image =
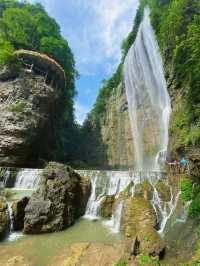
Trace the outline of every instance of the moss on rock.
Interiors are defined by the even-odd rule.
[[[7,205],[6,201],[2,196],[0,199],[0,237],[3,237],[6,233],[8,229],[9,225],[9,217],[7,209]]]
[[[125,209],[123,217],[123,229],[127,237],[134,237],[138,230],[138,227],[144,227],[148,226],[153,227],[156,225],[156,215],[154,210],[150,202],[141,197],[136,197],[132,198],[129,198],[126,203]]]
[[[147,200],[151,200],[153,196],[153,188],[149,182],[148,180],[144,180],[143,183],[137,184],[135,188],[135,195],[138,196],[144,197]]]
[[[156,185],[156,188],[159,194],[159,195],[163,201],[168,202],[170,201],[171,197],[170,187],[162,180],[159,180]]]
[[[112,196],[106,196],[101,202],[100,206],[101,212],[101,216],[104,218],[110,218],[112,215],[113,205],[115,200],[115,196],[111,195]]]

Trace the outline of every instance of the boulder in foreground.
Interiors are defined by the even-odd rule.
[[[43,171],[40,186],[38,190],[33,194],[25,210],[24,228],[24,232],[28,234],[33,234],[53,232],[62,230],[68,227],[74,223],[76,219],[77,219],[85,213],[86,206],[90,193],[90,184],[89,180],[83,178],[71,168],[65,165],[59,163],[51,162],[47,166]]]

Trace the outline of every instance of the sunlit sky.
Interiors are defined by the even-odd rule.
[[[82,123],[85,118],[87,113],[91,110],[97,96],[102,80],[110,77],[118,64],[121,56],[120,51],[121,43],[133,26],[133,21],[138,4],[138,0],[38,0],[40,1],[29,0],[32,2],[39,2],[43,4],[50,16],[54,17],[59,24],[60,25],[63,37],[67,39],[75,57],[76,63],[76,68],[78,69],[80,76],[76,83],[77,96],[75,100],[75,112],[76,118],[79,123]]]

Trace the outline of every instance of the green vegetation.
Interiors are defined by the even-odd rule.
[[[24,112],[27,106],[27,103],[23,101],[18,101],[15,103],[11,104],[8,106],[8,110],[14,113],[20,113]]]
[[[126,261],[122,260],[120,260],[114,265],[117,266],[127,266],[127,265]]]
[[[17,193],[8,189],[6,189],[4,195],[8,201],[10,199]]]
[[[184,203],[185,203],[191,200],[192,198],[193,190],[193,186],[192,181],[187,177],[185,176],[181,178],[181,199],[183,202]]]
[[[188,212],[190,217],[196,218],[194,217],[200,218],[200,193],[198,193],[193,200],[189,208],[189,211]]]
[[[199,0],[141,0],[134,22],[134,27],[122,44],[122,57],[121,62],[113,76],[108,80],[103,82],[102,87],[98,96],[96,102],[83,127],[84,134],[89,134],[93,131],[92,139],[96,138],[95,133],[101,129],[101,125],[104,124],[106,106],[109,99],[122,80],[123,64],[128,51],[136,38],[139,27],[143,17],[144,7],[147,3],[150,7],[151,11],[151,21],[155,30],[165,65],[166,77],[173,76],[173,82],[176,96],[181,95],[182,97],[180,106],[172,115],[170,133],[174,140],[172,150],[176,153],[183,152],[187,153],[191,146],[196,146],[200,145],[200,94],[199,94],[200,80],[200,4]],[[98,143],[102,144],[101,139],[101,134],[97,133],[99,138]]]
[[[58,132],[57,137],[57,146],[56,159],[68,161],[72,158],[76,157],[75,153],[78,150],[75,146],[79,137],[79,129],[74,122],[74,113],[73,100],[76,93],[75,88],[75,79],[77,76],[77,72],[75,68],[75,63],[73,55],[68,43],[61,35],[60,28],[56,21],[48,15],[42,5],[38,3],[32,4],[25,1],[11,0],[0,0],[0,68],[3,66],[8,65],[12,67],[16,64],[16,58],[14,55],[14,51],[21,49],[26,49],[44,53],[58,62],[63,68],[67,77],[66,88],[63,92],[62,102],[59,103],[60,111],[57,115],[58,124],[57,125]],[[20,103],[15,106],[11,106],[12,111],[17,111],[23,107]]]
[[[156,257],[157,258],[153,258],[148,255],[141,254],[137,256],[137,260],[139,263],[139,265],[160,265],[159,259]]]
[[[156,31],[166,67],[167,76],[171,70],[168,67],[172,69],[176,83],[177,95],[181,92],[184,96],[184,100],[181,107],[173,114],[172,121],[174,121],[170,133],[175,136],[177,140],[173,149],[178,150],[181,146],[187,153],[187,147],[192,146],[199,145],[200,141],[200,97],[199,93],[200,81],[200,12],[200,2],[197,0],[147,0],[151,8],[151,15],[152,23]]]

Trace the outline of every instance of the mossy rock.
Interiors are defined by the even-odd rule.
[[[163,180],[159,180],[156,185],[156,188],[159,194],[159,195],[164,202],[169,202],[171,198],[171,195],[170,188]]]
[[[155,257],[156,256],[162,256],[163,253],[165,249],[166,244],[165,242],[154,228],[149,226],[144,227],[146,228],[141,228],[137,234],[137,237],[140,244],[139,245],[139,253]]]
[[[111,196],[107,196],[101,201],[100,208],[101,209],[100,212],[102,217],[105,218],[110,218],[112,215],[113,206],[115,199],[115,198],[112,194]]]
[[[150,202],[141,197],[135,197],[127,200],[125,206],[125,210],[122,219],[123,226],[122,227],[124,232],[127,237],[133,237],[137,234],[138,228],[142,228],[147,226],[154,227],[156,224],[156,215],[154,210]]]
[[[153,188],[149,182],[148,180],[144,180],[143,183],[139,184],[136,185],[135,190],[135,196],[138,196],[143,197],[147,200],[151,200],[153,196]]]
[[[2,196],[0,199],[0,237],[3,237],[6,233],[8,229],[9,225],[9,217],[7,209],[7,205],[6,201]]]
[[[129,182],[131,183],[120,193],[118,198],[119,200],[119,201],[128,199],[131,195],[131,193],[132,195],[131,190],[134,184],[133,182]]]

